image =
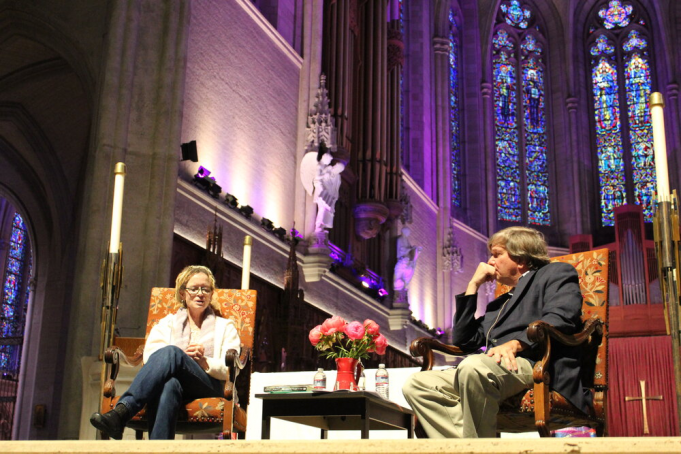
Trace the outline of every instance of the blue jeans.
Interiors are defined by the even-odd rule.
[[[206,397],[222,397],[224,386],[220,381],[210,376],[192,359],[182,350],[175,346],[166,346],[153,353],[137,375],[128,390],[121,396],[119,403],[126,405],[131,415],[136,415],[146,404],[150,439],[173,439],[175,435],[176,423],[179,411],[185,401]]]

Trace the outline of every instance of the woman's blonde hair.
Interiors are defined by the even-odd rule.
[[[489,239],[487,244],[490,251],[496,245],[504,247],[513,261],[527,265],[531,269],[538,269],[549,263],[548,248],[546,242],[542,233],[534,229],[525,227],[513,226],[502,230],[496,233]]]
[[[176,279],[175,296],[176,301],[186,308],[186,302],[182,297],[181,292],[186,289],[186,284],[194,275],[202,273],[207,275],[213,290],[215,290],[216,286],[215,278],[211,270],[207,267],[199,265],[191,265],[184,268],[178,275]],[[214,310],[219,312],[219,308],[213,301],[211,297],[211,306]]]

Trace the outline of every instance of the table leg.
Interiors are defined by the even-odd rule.
[[[324,440],[328,439],[328,433],[329,431],[325,429],[321,429],[321,439],[325,439]]]
[[[263,413],[261,431],[261,439],[266,440],[266,439],[270,439],[270,429],[271,417],[267,416],[266,417],[264,411]]]
[[[408,415],[409,420],[408,429],[408,439],[410,439],[414,438],[414,425],[415,427],[414,420],[414,416],[412,415]]]

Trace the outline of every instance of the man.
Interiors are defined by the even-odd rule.
[[[480,263],[463,294],[457,295],[453,335],[453,344],[470,353],[486,346],[485,352],[467,356],[456,369],[420,372],[411,376],[403,387],[403,393],[429,438],[495,437],[499,403],[533,385],[532,367],[541,354],[527,336],[527,326],[533,321],[542,320],[567,333],[577,332],[581,327],[580,313],[582,300],[576,270],[570,264],[549,262],[547,246],[541,233],[533,229],[522,227],[511,227],[494,234],[487,243],[491,256],[487,263]],[[551,386],[579,409],[589,411],[590,392],[582,386],[580,374],[580,349],[553,344],[553,366],[550,370]],[[511,291],[490,302],[483,317],[476,318],[477,292],[481,285],[492,280],[513,287]]]

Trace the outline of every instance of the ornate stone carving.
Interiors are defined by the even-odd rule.
[[[355,228],[356,234],[365,239],[369,239],[374,237],[379,233],[381,226],[386,220],[389,214],[388,208],[383,204],[375,202],[363,202],[365,203],[360,203],[355,206],[353,212],[355,219]]]
[[[410,195],[407,190],[403,180],[401,183],[400,200],[402,207],[402,212],[400,215],[400,220],[403,225],[412,223],[412,205],[410,201]]]
[[[324,143],[327,150],[333,153],[337,150],[337,145],[336,130],[333,117],[331,115],[329,104],[328,91],[326,87],[326,76],[321,73],[319,86],[315,98],[315,102],[308,117],[306,135],[306,152],[319,152],[320,143]]]
[[[407,292],[411,279],[412,279],[419,254],[422,248],[416,246],[412,246],[409,240],[410,230],[407,226],[402,228],[401,234],[397,239],[397,261],[394,269],[393,288],[396,292]]]
[[[457,274],[463,272],[462,265],[463,261],[463,257],[461,249],[459,246],[454,234],[454,228],[453,221],[450,217],[450,223],[446,242],[443,247],[442,253],[443,261],[443,267],[444,271],[451,271]]]
[[[308,194],[314,197],[314,201],[317,206],[317,214],[315,222],[315,232],[319,233],[328,228],[332,228],[336,202],[338,198],[341,182],[340,174],[345,168],[345,163],[341,162],[332,163],[334,157],[332,153],[337,149],[335,125],[329,107],[328,91],[326,87],[326,76],[322,73],[314,105],[308,118],[305,154],[301,162],[300,171],[301,180]]]
[[[302,258],[302,269],[306,282],[316,282],[320,280],[324,274],[326,274],[334,260],[330,256],[331,250],[328,243],[328,232],[324,230],[314,233],[310,239],[310,244],[307,250],[307,254]]]
[[[433,37],[433,48],[435,53],[443,55],[449,55],[450,49],[451,44],[449,38],[441,37]]]

